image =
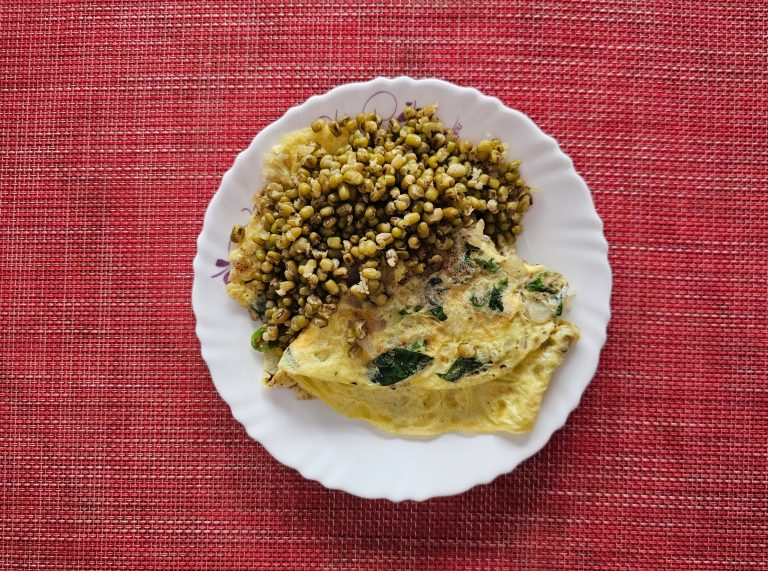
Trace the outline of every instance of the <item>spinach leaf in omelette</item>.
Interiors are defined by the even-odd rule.
[[[480,248],[466,241],[465,246],[464,262],[469,261],[491,273],[497,273],[501,270],[499,264],[488,258],[482,257],[472,257],[472,255],[480,251]]]
[[[562,314],[564,301],[568,288],[564,286],[560,291],[557,297],[558,305],[556,310],[553,317],[560,317]]]
[[[478,372],[487,364],[473,358],[458,357],[452,364],[446,373],[438,373],[438,376],[447,381],[454,382],[467,375],[473,373]]]
[[[423,340],[416,341],[407,348],[411,351],[420,351],[426,348],[426,340],[421,339]]]
[[[389,350],[381,354],[369,362],[368,368],[370,377],[373,383],[384,386],[390,386],[414,374],[429,364],[434,358],[406,348],[398,347]]]
[[[481,257],[475,258],[470,258],[473,263],[478,266],[484,269],[490,273],[498,273],[500,270],[500,266],[495,262],[489,259]]]
[[[418,313],[423,307],[420,305],[414,305],[416,306],[402,308],[398,313],[402,316],[410,315],[416,313]]]
[[[508,285],[508,281],[506,277],[491,289],[489,304],[489,308],[495,311],[499,312],[503,312],[504,308],[502,300],[502,294]]]
[[[448,318],[444,310],[442,305],[438,305],[433,307],[429,310],[432,315],[440,321],[446,321]]]
[[[545,271],[539,273],[526,284],[525,288],[527,291],[543,293],[555,293],[558,291],[557,284],[557,277],[555,274]]]
[[[484,306],[489,300],[491,292],[488,292],[482,296],[476,292],[472,291],[470,294],[469,300],[471,304],[475,307],[479,308]]]

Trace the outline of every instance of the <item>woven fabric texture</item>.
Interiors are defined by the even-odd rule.
[[[768,4],[763,1],[595,1],[354,3],[340,2],[32,2],[21,0],[0,7],[0,273],[0,569],[432,569],[436,570],[561,569],[768,569],[768,111]],[[190,297],[195,242],[206,206],[237,152],[288,108],[341,83],[402,74],[438,77],[479,89],[528,114],[561,144],[587,182],[605,224],[614,276],[613,317],[598,373],[569,422],[540,453],[509,474],[459,496],[420,503],[368,501],[325,489],[276,462],[236,424],[214,389],[196,341]]]

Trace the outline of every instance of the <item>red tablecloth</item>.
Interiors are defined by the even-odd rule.
[[[768,4],[763,1],[635,2],[631,1],[435,3],[272,2],[156,3],[144,2],[5,2],[0,11],[0,171],[2,178],[0,241],[0,397],[0,568],[5,569],[521,569],[768,569],[768,166]],[[614,273],[613,319],[600,369],[578,409],[542,452],[510,474],[457,497],[397,505],[331,492],[279,464],[246,435],[215,392],[195,338],[190,296],[195,241],[207,203],[236,155],[260,129],[312,94],[377,75],[435,76],[473,86],[528,114],[560,142],[588,183],[606,227]]]

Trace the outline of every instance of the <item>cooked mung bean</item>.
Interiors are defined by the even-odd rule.
[[[382,306],[389,298],[387,275],[401,263],[411,275],[438,268],[453,245],[452,231],[484,219],[486,233],[500,245],[511,244],[522,229],[519,221],[532,204],[532,193],[519,175],[520,161],[504,161],[504,145],[497,139],[485,139],[476,143],[460,139],[436,117],[436,104],[417,109],[407,106],[400,117],[383,122],[374,112],[335,120],[317,119],[310,124],[314,139],[289,178],[275,176],[256,196],[256,208],[248,229],[235,225],[230,236],[236,245],[232,258],[231,284],[245,288],[253,302],[251,310],[267,324],[262,339],[267,346],[286,347],[309,323],[324,327],[344,292]],[[319,143],[327,142],[329,134],[335,142],[331,151]],[[460,354],[469,356],[474,347],[460,347]]]

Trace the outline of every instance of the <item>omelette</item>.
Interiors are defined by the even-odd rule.
[[[478,433],[503,432],[517,433],[530,431],[538,413],[544,393],[556,368],[561,364],[570,345],[579,338],[578,327],[561,318],[568,291],[567,281],[559,274],[539,265],[530,265],[511,251],[501,253],[483,232],[482,222],[456,232],[454,245],[439,272],[406,278],[404,267],[387,267],[384,280],[392,294],[389,302],[380,307],[345,295],[324,329],[311,324],[284,351],[270,350],[265,353],[266,385],[291,387],[304,397],[317,398],[346,417],[364,420],[388,433],[425,436],[454,431]]]

